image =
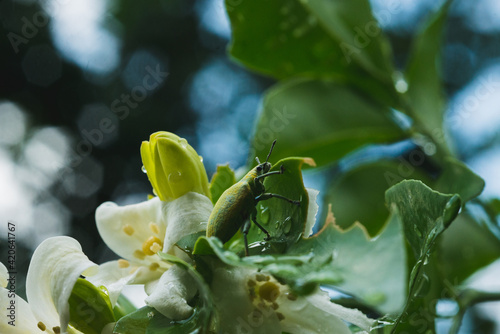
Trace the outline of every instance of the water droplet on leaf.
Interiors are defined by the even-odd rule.
[[[183,138],[180,138],[178,141],[181,145],[183,148],[187,148],[188,144],[187,140]]]
[[[180,171],[176,171],[178,172],[173,172],[168,175],[168,182],[173,183],[177,183],[181,181],[182,177],[182,175]]]
[[[291,231],[292,221],[291,223],[291,218],[289,217],[287,217],[284,222],[283,225],[283,229],[285,234],[287,234]]]
[[[418,280],[416,283],[416,287],[414,295],[416,297],[422,297],[426,296],[430,289],[430,280],[427,275],[423,274]]]
[[[147,171],[144,165],[143,167],[142,165],[141,169],[143,173],[147,173]]]

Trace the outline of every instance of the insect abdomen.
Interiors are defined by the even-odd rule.
[[[209,218],[207,229],[207,237],[216,236],[224,243],[228,241],[238,230],[249,217],[251,212],[255,206],[254,196],[247,182],[238,182],[224,192],[216,203],[212,212]]]

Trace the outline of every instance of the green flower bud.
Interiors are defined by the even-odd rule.
[[[156,195],[163,201],[168,201],[180,197],[189,192],[196,192],[204,195],[210,197],[208,178],[201,158],[193,148],[188,144],[186,139],[180,137],[170,132],[161,131],[152,134],[149,141],[143,141],[141,147],[141,155],[144,167]]]

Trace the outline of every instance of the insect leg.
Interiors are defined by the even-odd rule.
[[[255,225],[259,228],[267,235],[265,239],[263,239],[267,241],[271,238],[270,235],[267,230],[260,225],[257,221],[256,218],[257,214],[257,210],[254,209],[252,213],[251,218]]]
[[[244,237],[245,251],[245,256],[247,256],[249,255],[249,251],[248,246],[247,236],[249,232],[251,225],[250,221],[246,221],[242,227],[242,232]]]
[[[283,196],[278,194],[268,193],[263,193],[255,198],[256,201],[261,201],[266,200],[272,198],[277,198],[285,200],[292,204],[299,205],[300,205],[300,201],[292,200]]]

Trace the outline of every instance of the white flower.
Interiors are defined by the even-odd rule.
[[[215,270],[213,279],[212,288],[215,303],[219,312],[220,334],[242,333],[278,334],[285,332],[292,334],[307,334],[322,333],[351,334],[350,330],[344,321],[351,323],[368,332],[373,324],[373,320],[368,318],[358,310],[346,308],[331,302],[327,293],[319,289],[307,296],[301,297],[294,295],[286,285],[282,285],[271,276],[250,268],[224,266]]]
[[[44,329],[46,333],[80,333],[69,326],[69,299],[73,288],[80,275],[91,275],[97,272],[97,265],[92,262],[83,254],[80,244],[70,237],[60,236],[46,239],[36,249],[31,260],[26,281],[26,291],[28,302],[19,297],[12,294],[8,289],[2,288],[0,296],[0,307],[5,311],[14,300],[15,310],[15,316],[9,319],[6,312],[1,312],[0,333],[37,333]],[[8,274],[2,264],[0,276]],[[15,319],[15,327],[8,323]],[[4,285],[6,280],[3,276],[0,280]]]
[[[174,200],[166,202],[156,198],[136,204],[124,206],[119,206],[111,202],[106,202],[99,206],[96,212],[96,223],[101,236],[110,249],[120,256],[121,260],[111,262],[106,264],[105,277],[98,278],[108,288],[112,302],[116,300],[124,284],[144,283],[146,292],[150,295],[146,300],[147,304],[156,308],[167,317],[174,319],[185,319],[192,313],[192,309],[185,300],[194,293],[184,282],[183,277],[177,277],[183,273],[175,269],[160,259],[156,252],[162,251],[186,259],[185,254],[174,245],[186,235],[206,230],[208,218],[213,207],[210,198],[198,193],[190,192]],[[167,293],[175,298],[167,298]]]

